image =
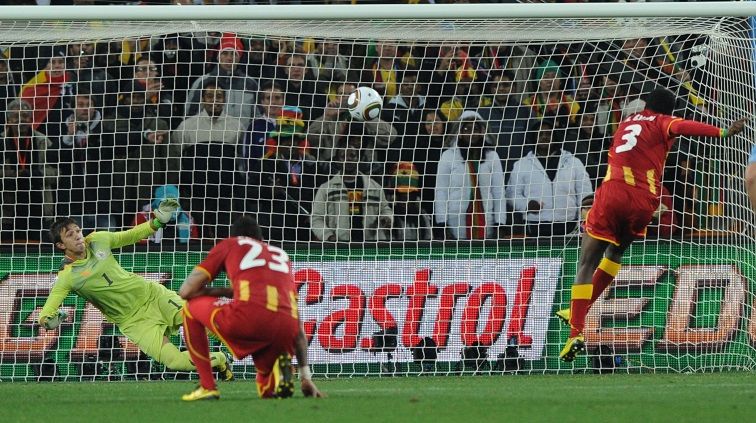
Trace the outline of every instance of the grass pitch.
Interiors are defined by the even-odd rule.
[[[656,421],[756,421],[756,376],[752,373],[717,373],[713,374],[575,375],[494,376],[474,377],[416,377],[329,379],[315,379],[318,386],[330,396],[322,400],[304,399],[298,391],[293,400],[257,400],[254,382],[236,381],[220,385],[222,400],[182,404],[180,395],[191,390],[196,382],[80,382],[58,383],[0,383],[0,421],[9,423],[24,422],[62,423],[71,422],[178,422],[182,423],[247,422],[413,422],[422,421],[467,423],[507,421],[514,422],[624,421],[633,422]]]

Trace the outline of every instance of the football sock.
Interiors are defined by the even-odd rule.
[[[193,319],[186,311],[184,314],[184,334],[187,347],[192,360],[195,365],[200,378],[200,385],[206,389],[214,390],[216,387],[214,376],[212,372],[212,365],[209,352],[209,342],[207,337],[205,328],[200,321]]]
[[[591,306],[602,294],[605,290],[612,282],[620,270],[621,264],[613,261],[605,257],[601,261],[592,278],[592,284],[593,288],[590,302]]]
[[[576,284],[571,287],[572,296],[570,306],[571,313],[570,324],[571,327],[570,338],[581,334],[584,328],[586,315],[590,306],[590,301],[592,297],[593,286],[590,284]]]

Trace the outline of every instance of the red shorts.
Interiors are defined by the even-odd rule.
[[[213,297],[197,297],[187,302],[186,306],[192,318],[199,320],[207,328],[219,337],[237,359],[241,359],[251,355],[259,378],[270,374],[278,356],[284,353],[293,354],[295,340],[299,330],[299,321],[288,314],[255,307],[242,307],[233,301],[224,304]]]
[[[660,200],[652,194],[616,181],[606,181],[596,191],[593,205],[588,214],[585,225],[585,230],[587,234],[594,238],[610,242],[615,245],[619,245],[624,241],[630,241],[635,238],[645,236],[647,225],[652,221],[653,213],[657,210]]]

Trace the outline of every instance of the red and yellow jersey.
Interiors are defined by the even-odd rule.
[[[235,302],[232,306],[255,311],[261,308],[274,312],[282,312],[298,318],[295,284],[290,269],[289,257],[284,250],[248,237],[230,237],[217,244],[208,254],[204,261],[195,268],[206,273],[212,281],[221,271],[225,271],[232,284]]]
[[[613,137],[613,141],[609,151],[608,168],[604,181],[622,181],[628,185],[636,187],[657,196],[661,193],[661,177],[666,158],[678,135],[721,137],[725,136],[726,132],[717,127],[702,123],[653,112],[649,110],[644,110],[628,117],[620,123]]]

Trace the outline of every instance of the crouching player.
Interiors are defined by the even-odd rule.
[[[182,309],[184,302],[176,293],[159,284],[147,281],[142,277],[123,269],[112,254],[111,250],[135,243],[148,237],[171,221],[180,203],[174,199],[165,199],[154,212],[155,218],[126,231],[118,232],[97,231],[84,237],[81,229],[73,218],[62,218],[55,221],[50,228],[50,237],[56,248],[64,252],[65,256],[50,294],[43,307],[39,319],[39,324],[49,330],[56,328],[67,316],[59,307],[72,290],[91,303],[130,340],[142,351],[171,370],[178,371],[193,371],[195,367],[186,351],[181,351],[169,341],[168,335],[176,334],[182,323]],[[232,380],[233,374],[223,353],[218,352],[212,354],[212,365],[221,373],[224,380]]]
[[[240,359],[252,355],[257,371],[256,379],[258,395],[263,398],[286,398],[293,395],[294,389],[292,378],[291,353],[296,352],[302,391],[305,396],[323,397],[312,381],[307,361],[307,342],[298,316],[296,291],[286,251],[263,242],[260,228],[252,217],[242,216],[232,224],[231,236],[217,244],[187,278],[178,293],[187,301],[184,307],[184,330],[185,340],[200,377],[200,386],[181,398],[186,401],[220,398],[211,369],[206,328],[222,340],[236,358]],[[205,286],[224,270],[232,284],[232,288],[214,288]],[[229,302],[217,301],[221,296],[234,298]]]

